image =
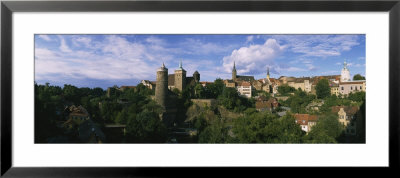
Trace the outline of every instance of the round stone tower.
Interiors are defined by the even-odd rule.
[[[200,80],[200,75],[198,71],[196,71],[193,73],[193,77],[196,83],[198,83]]]
[[[162,66],[157,70],[156,85],[155,94],[155,98],[156,102],[162,106],[164,109],[166,106],[166,104],[168,96],[168,68],[165,67],[164,62]]]

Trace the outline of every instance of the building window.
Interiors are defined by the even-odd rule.
[[[351,90],[353,90],[353,87],[351,85]]]
[[[360,86],[360,90],[362,90],[362,86]]]
[[[344,90],[344,87],[341,87],[341,90]]]

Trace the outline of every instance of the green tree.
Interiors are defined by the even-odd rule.
[[[330,90],[329,83],[327,79],[321,79],[317,84],[315,88],[316,90],[317,97],[318,99],[322,99],[327,97],[330,96]]]
[[[218,98],[219,95],[221,95],[225,87],[225,85],[222,79],[218,78],[213,82],[215,83],[212,83],[206,86],[206,92],[207,98],[214,98],[214,99]]]
[[[226,127],[225,126],[223,120],[219,119],[215,119],[217,120],[213,120],[213,122],[200,133],[199,138],[199,143],[226,143],[229,139],[228,130],[230,130]]]
[[[226,108],[231,110],[240,105],[240,97],[236,89],[228,87],[224,89],[221,96],[217,99],[220,101],[221,105],[225,107]]]
[[[353,101],[360,102],[364,101],[366,96],[366,93],[362,91],[359,92],[351,93],[348,95],[348,99]]]
[[[296,90],[295,88],[290,86],[286,84],[284,84],[280,86],[279,85],[278,90],[279,94],[283,96],[287,96],[291,93],[295,92]]]
[[[194,88],[194,92],[195,92],[194,94],[196,98],[204,98],[205,96],[204,94],[205,90],[203,86],[201,85],[203,84],[198,83]]]
[[[115,123],[120,124],[126,124],[129,116],[129,114],[127,110],[128,109],[124,109],[120,112],[119,112],[117,116],[116,115]]]
[[[366,80],[365,77],[359,74],[357,74],[353,76],[353,80]]]
[[[338,136],[339,137],[342,133],[344,128],[342,124],[338,121],[338,116],[333,114],[329,114],[331,115],[324,115],[319,118],[316,125],[312,127],[312,128],[308,135],[305,136],[305,142],[310,143],[337,143]]]
[[[63,94],[66,100],[75,103],[73,104],[78,104],[80,103],[80,99],[79,90],[78,88],[72,85],[69,85],[65,84],[63,90]]]
[[[39,85],[35,83],[34,88],[35,96],[35,116],[34,120],[35,134],[35,143],[48,143],[50,138],[54,138],[59,135],[63,135],[63,130],[57,127],[56,122],[64,119],[63,112],[64,107],[63,103],[62,94],[63,93],[61,88],[57,86],[52,86],[48,83],[45,85]]]
[[[146,111],[142,111],[144,112],[139,113],[136,117],[130,116],[127,126],[128,141],[130,142],[139,143],[165,143],[167,139],[167,130],[165,126],[161,121],[157,113]]]

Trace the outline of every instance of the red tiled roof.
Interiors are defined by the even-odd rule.
[[[356,114],[359,109],[357,106],[333,106],[332,108],[332,112],[334,113],[338,113],[340,110],[340,108],[343,108],[344,112],[346,112],[346,115],[351,115],[349,116]]]
[[[348,82],[340,82],[340,85],[353,84],[362,84],[366,82],[364,81],[350,81]]]
[[[252,85],[248,82],[242,82],[237,84],[239,85],[237,86],[250,86]]]
[[[212,84],[214,82],[202,81],[199,83],[204,84]]]
[[[294,117],[295,117],[298,124],[303,125],[308,125],[308,122],[316,122],[318,120],[318,116],[317,115],[303,114],[295,114]]]
[[[276,98],[270,98],[269,100],[265,100],[265,96],[263,99],[263,97],[259,97],[257,101],[256,102],[256,109],[273,108],[275,108],[279,106],[279,103]]]

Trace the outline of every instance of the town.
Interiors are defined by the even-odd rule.
[[[269,68],[266,69],[266,78],[256,79],[252,76],[237,75],[236,64],[232,64],[232,79],[223,79],[217,78],[214,82],[200,81],[200,73],[196,70],[191,77],[187,75],[181,61],[179,66],[172,75],[168,73],[168,69],[164,64],[156,71],[157,75],[156,81],[144,80],[136,86],[117,86],[109,87],[106,92],[100,88],[79,88],[67,84],[63,87],[35,84],[35,127],[36,131],[35,142],[40,143],[365,143],[365,100],[366,84],[365,77],[356,75],[350,80],[350,72],[345,61],[340,75],[304,77],[299,78],[283,76],[276,78],[270,77]]]

